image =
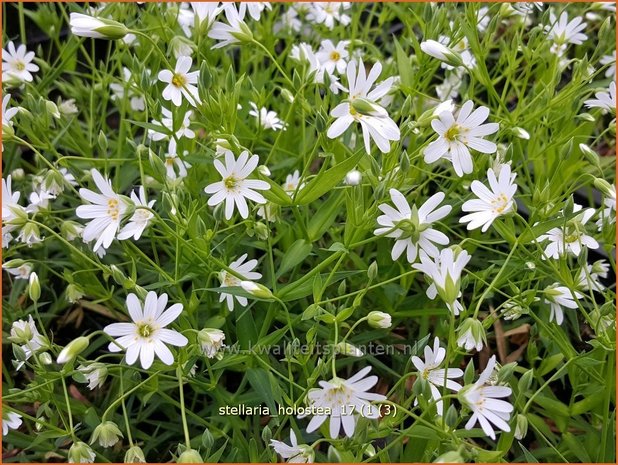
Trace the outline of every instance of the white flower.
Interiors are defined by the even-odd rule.
[[[300,190],[304,187],[305,183],[300,183],[300,174],[299,170],[295,170],[292,174],[288,174],[285,181],[282,186],[283,190],[290,196],[293,196],[296,191]]]
[[[88,383],[88,388],[92,390],[103,385],[107,377],[108,372],[107,367],[104,363],[96,362],[87,365],[80,365],[77,370],[82,373],[85,377]]]
[[[506,386],[496,386],[487,384],[494,371],[496,364],[495,354],[489,360],[485,370],[481,373],[477,382],[470,386],[466,386],[460,391],[462,400],[472,412],[472,416],[466,424],[465,429],[470,430],[478,422],[486,435],[495,440],[495,434],[492,424],[504,432],[510,432],[510,428],[508,424],[513,407],[509,402],[498,399],[510,396],[512,392],[511,388]]]
[[[142,305],[135,294],[128,294],[126,301],[127,307],[133,323],[114,323],[104,327],[104,332],[113,337],[117,337],[116,341],[110,343],[108,349],[112,352],[119,352],[126,349],[126,362],[130,365],[134,364],[139,356],[142,369],[148,369],[152,365],[155,354],[165,365],[172,365],[174,358],[173,354],[165,344],[181,347],[185,346],[188,342],[187,338],[178,332],[165,327],[177,319],[183,309],[183,305],[178,303],[165,310],[168,300],[167,294],[157,295],[153,290],[147,294],[142,310]]]
[[[17,227],[15,224],[9,224],[18,218],[23,218],[26,214],[25,209],[21,206],[18,203],[20,196],[20,191],[12,192],[12,186],[11,175],[8,175],[6,179],[2,179],[2,210],[3,234],[11,231]]]
[[[120,223],[127,211],[127,201],[113,191],[110,181],[104,178],[96,169],[92,169],[91,172],[94,181],[101,194],[96,193],[88,189],[81,188],[79,192],[82,199],[92,203],[92,205],[84,205],[77,207],[76,213],[79,218],[86,219],[92,219],[85,228],[82,236],[85,243],[96,240],[93,250],[96,253],[101,246],[106,249],[110,246],[117,232],[120,227]]]
[[[3,408],[2,423],[3,432],[3,436],[7,435],[10,429],[16,430],[21,426],[22,422],[21,415],[17,414],[18,413],[8,411],[6,408]]]
[[[279,20],[274,26],[272,30],[276,33],[285,30],[296,32],[300,32],[302,25],[302,21],[298,18],[298,14],[297,9],[293,8],[294,4],[291,5],[293,6],[280,13]]]
[[[241,16],[244,16],[244,11],[245,9],[254,20],[259,21],[261,14],[264,9],[272,10],[272,5],[268,2],[241,2],[240,4]]]
[[[150,139],[154,141],[160,141],[169,138],[171,133],[178,139],[185,137],[191,139],[195,138],[195,132],[190,129],[191,119],[193,112],[192,110],[186,111],[182,117],[182,121],[175,132],[174,130],[175,124],[173,116],[173,112],[167,109],[162,107],[162,114],[163,116],[160,121],[154,119],[150,122],[154,125],[161,126],[161,129],[157,130],[149,128],[147,134]]]
[[[19,112],[19,107],[15,107],[11,108],[8,107],[11,96],[9,93],[5,93],[2,102],[2,123],[3,127],[5,126],[12,127],[14,123],[10,120]]]
[[[253,271],[259,262],[254,259],[245,262],[248,256],[247,254],[244,254],[230,264],[229,268],[244,278],[244,280],[257,280],[262,278],[262,274],[258,272]],[[242,280],[225,270],[221,270],[219,274],[219,279],[221,283],[221,287],[240,287]],[[234,311],[234,299],[236,299],[240,305],[244,307],[248,304],[247,298],[243,296],[229,294],[221,292],[219,302],[223,302],[225,299],[229,311]]]
[[[432,224],[446,217],[451,212],[451,205],[437,206],[445,199],[445,193],[439,192],[430,197],[419,209],[415,204],[411,209],[403,194],[395,189],[390,189],[390,196],[396,209],[387,204],[381,204],[377,207],[385,214],[377,217],[377,222],[381,227],[374,231],[374,235],[382,235],[396,239],[391,255],[393,260],[397,260],[405,250],[408,262],[413,263],[416,259],[419,248],[432,257],[437,257],[440,252],[434,244],[447,245],[449,241],[448,237],[441,232],[431,228]]]
[[[305,444],[299,445],[294,431],[290,428],[290,439],[291,445],[288,445],[284,442],[272,439],[270,441],[271,447],[284,459],[289,463],[314,463],[314,452],[312,448]]]
[[[467,351],[474,349],[480,352],[483,348],[484,342],[486,345],[486,336],[485,331],[481,322],[474,318],[468,318],[458,327],[457,332],[458,337],[457,340],[457,345]]]
[[[499,165],[498,176],[492,167],[488,169],[487,174],[489,184],[489,188],[476,179],[471,183],[471,190],[478,198],[464,202],[461,209],[465,212],[474,212],[462,217],[459,221],[461,223],[467,223],[467,229],[472,230],[481,227],[481,231],[485,232],[497,217],[504,215],[513,210],[514,202],[513,198],[518,186],[514,182],[516,175],[515,173],[511,174],[511,170],[510,165],[506,164]]]
[[[192,64],[192,58],[187,56],[178,57],[174,71],[168,70],[161,70],[158,75],[158,79],[162,82],[168,84],[163,91],[162,95],[165,100],[171,101],[176,107],[181,105],[183,96],[192,106],[196,106],[199,101],[199,95],[197,85],[199,75],[199,71],[190,72]]]
[[[204,25],[208,30],[212,25],[216,18],[223,9],[219,2],[190,2],[192,8],[197,18],[200,25]],[[192,20],[191,26],[193,26],[193,22]]]
[[[584,267],[580,268],[579,273],[575,281],[577,288],[586,291],[590,290],[601,291],[605,289],[605,286],[599,282],[599,278],[607,278],[609,270],[609,264],[604,260],[599,260],[592,264],[588,264]]]
[[[459,177],[473,172],[473,163],[469,148],[473,149],[486,154],[496,153],[497,147],[495,143],[484,140],[483,137],[497,132],[500,126],[496,123],[481,124],[489,117],[489,108],[482,106],[473,111],[473,102],[469,99],[463,105],[456,119],[452,113],[446,110],[430,123],[439,136],[437,140],[429,144],[424,151],[424,158],[426,163],[433,163],[442,157],[451,161],[456,173]]]
[[[154,215],[154,214],[147,210],[142,208],[137,208],[127,224],[122,228],[118,234],[118,240],[124,240],[133,237],[134,240],[138,240]],[[136,207],[145,207],[152,208],[156,200],[147,201],[144,186],[139,186],[139,197],[133,192],[131,192],[131,197]]]
[[[198,341],[203,352],[206,357],[211,358],[215,357],[220,348],[223,347],[223,342],[225,338],[225,334],[220,329],[206,328],[201,330],[198,334]]]
[[[550,25],[546,25],[544,29],[548,39],[554,42],[551,48],[552,53],[559,55],[563,55],[566,50],[567,44],[582,44],[588,37],[581,32],[587,27],[582,17],[578,16],[569,21],[567,12],[563,11],[558,20],[552,10],[550,13]]]
[[[433,300],[438,294],[453,313],[457,316],[464,307],[458,300],[461,294],[460,287],[461,273],[471,258],[467,251],[463,250],[456,255],[454,251],[449,248],[441,249],[439,256],[434,259],[431,258],[423,251],[419,254],[421,262],[413,264],[412,267],[426,274],[433,281],[426,292],[427,296]]]
[[[380,150],[384,153],[390,152],[390,141],[398,141],[400,137],[400,131],[397,125],[389,116],[386,110],[376,102],[389,92],[393,84],[394,79],[390,77],[371,90],[382,70],[382,66],[379,62],[375,64],[367,76],[362,60],[358,65],[358,71],[356,61],[352,60],[347,66],[348,100],[337,105],[331,112],[331,116],[337,118],[327,130],[327,136],[332,139],[336,138],[343,134],[354,121],[361,124],[366,151],[370,154],[370,139],[373,139]]]
[[[2,81],[10,81],[12,78],[24,82],[33,82],[33,75],[31,74],[39,70],[39,66],[33,63],[32,62],[35,56],[35,53],[31,51],[28,52],[25,45],[20,45],[16,50],[14,42],[10,41],[7,46],[7,49],[2,51]]]
[[[31,213],[35,213],[42,209],[47,209],[49,205],[49,200],[53,199],[57,196],[53,194],[44,190],[41,190],[37,192],[32,192],[29,197],[30,203],[26,208],[26,212]]]
[[[28,320],[18,320],[14,322],[11,327],[9,340],[19,345],[25,355],[25,360],[24,360],[20,360],[16,367],[17,371],[23,366],[24,361],[28,359],[41,348],[47,345],[46,340],[39,332],[33,319],[32,315],[29,315]]]
[[[70,20],[71,32],[77,36],[92,38],[109,39],[120,39],[126,36],[128,29],[122,24],[115,21],[104,18],[91,16],[74,12],[70,14]]]
[[[253,102],[249,102],[252,109],[249,113],[249,115],[255,117],[258,123],[262,128],[267,129],[271,129],[275,131],[283,129],[284,130],[286,129],[286,125],[283,121],[279,119],[276,112],[270,111],[264,107],[258,109],[257,105]]]
[[[14,279],[19,279],[28,280],[32,271],[32,266],[28,263],[24,263],[16,268],[7,268],[5,264],[2,265],[2,268],[10,274],[16,277]]]
[[[581,205],[574,204],[573,212],[581,212],[572,219],[566,222],[565,226],[552,228],[545,234],[538,237],[537,241],[541,242],[547,240],[550,242],[544,250],[543,259],[549,258],[558,259],[568,253],[578,256],[581,254],[583,248],[597,249],[599,246],[598,242],[591,236],[586,234],[585,225],[588,221],[596,212],[593,208],[582,209]]]
[[[616,53],[615,51],[610,55],[604,55],[599,61],[600,64],[604,66],[606,65],[610,65],[605,72],[605,76],[609,78],[614,78],[616,75]]]
[[[328,29],[332,30],[335,25],[335,20],[345,26],[351,22],[351,17],[342,12],[350,8],[350,2],[313,2],[307,15],[306,19],[317,24],[324,24]]]
[[[268,183],[264,181],[246,178],[255,170],[259,162],[259,157],[256,155],[250,156],[249,152],[244,150],[236,160],[231,152],[225,153],[225,165],[218,159],[214,159],[214,166],[223,179],[221,181],[213,183],[205,187],[204,191],[208,194],[212,194],[208,201],[208,205],[213,206],[217,205],[225,201],[225,219],[231,219],[234,211],[235,204],[242,218],[247,218],[249,213],[246,198],[260,204],[266,203],[266,199],[259,193],[255,190],[268,190],[270,187]]]
[[[437,336],[434,340],[433,350],[429,345],[425,346],[424,351],[425,362],[416,356],[412,356],[411,360],[418,372],[420,377],[426,380],[429,384],[433,399],[437,401],[436,407],[439,416],[443,416],[443,403],[441,399],[442,395],[438,388],[445,387],[456,392],[463,387],[451,379],[463,376],[463,370],[456,368],[439,369],[439,366],[443,363],[446,356],[446,350],[440,347],[440,342]],[[415,401],[415,405],[419,402]]]
[[[252,41],[252,33],[244,21],[245,8],[243,8],[241,2],[241,8],[237,10],[234,3],[224,5],[224,11],[228,24],[218,21],[213,24],[208,33],[208,37],[221,41],[212,47],[214,49],[246,41]]]
[[[588,108],[599,108],[606,111],[609,111],[615,114],[616,110],[616,85],[615,81],[612,81],[609,86],[608,92],[599,92],[595,93],[595,99],[589,99],[584,102]]]
[[[346,49],[349,44],[349,41],[339,41],[336,46],[335,46],[331,40],[325,40],[321,42],[320,50],[315,54],[322,66],[328,74],[333,74],[336,70],[339,74],[343,74],[346,70],[347,64],[348,53]]]
[[[191,167],[191,165],[183,160],[174,152],[171,152],[166,155],[165,159],[166,175],[168,179],[172,180],[181,179],[186,177],[188,173],[187,169]],[[174,149],[173,144],[170,143]]]
[[[549,304],[550,306],[550,322],[555,320],[558,325],[562,324],[564,317],[563,307],[573,309],[578,308],[577,302],[574,300],[583,298],[583,296],[580,292],[572,291],[567,287],[566,287],[556,283],[545,288],[543,292],[545,297],[544,303]]]
[[[375,419],[380,417],[379,407],[370,404],[371,401],[382,401],[386,399],[384,395],[368,392],[378,381],[378,376],[364,377],[371,371],[371,367],[365,367],[349,379],[335,377],[329,381],[319,381],[321,388],[310,390],[307,395],[310,406],[317,409],[321,408],[325,410],[330,409],[329,431],[332,439],[337,438],[342,424],[346,437],[352,437],[356,426],[356,414],[366,418]],[[311,419],[306,430],[308,434],[316,430],[329,418],[329,416],[325,414],[317,414]]]

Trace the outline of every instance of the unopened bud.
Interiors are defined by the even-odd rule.
[[[41,289],[38,276],[36,272],[32,272],[29,277],[29,281],[28,292],[30,299],[34,302],[38,302],[41,295]]]
[[[391,327],[392,323],[391,316],[387,313],[382,312],[378,311],[373,311],[368,314],[368,324],[374,328],[378,328],[385,329]]]
[[[177,459],[176,463],[203,463],[203,459],[197,451],[193,449],[187,449]]]
[[[68,362],[73,360],[89,346],[89,339],[83,336],[77,338],[64,347],[58,356],[57,361],[58,364],[64,364]]]
[[[122,433],[118,427],[114,422],[110,421],[105,421],[97,426],[94,430],[91,439],[90,444],[97,442],[100,446],[105,448],[114,446],[118,442],[120,438],[124,437]]]
[[[270,290],[264,286],[258,283],[251,281],[241,281],[240,285],[245,291],[254,296],[261,299],[271,300],[274,299],[274,296]]]

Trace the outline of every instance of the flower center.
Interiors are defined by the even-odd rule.
[[[178,74],[174,74],[171,82],[175,87],[179,88],[183,87],[186,83],[187,81],[185,77],[185,76]]]
[[[107,210],[108,215],[113,219],[111,220],[117,221],[119,217],[120,212],[119,207],[119,203],[117,199],[109,199],[108,202],[108,212]]]
[[[151,325],[147,323],[139,323],[138,326],[137,331],[139,335],[143,338],[148,338],[155,332],[156,328],[155,328]]]
[[[239,286],[240,284],[240,279],[226,272],[223,273],[225,273],[223,277],[223,285],[229,287]]]
[[[509,203],[508,199],[505,194],[501,194],[494,198],[491,202],[494,213],[501,214],[507,209]]]
[[[233,176],[229,176],[223,180],[226,189],[230,190],[234,190],[238,187],[239,183],[240,180],[236,178]]]
[[[457,137],[460,133],[460,127],[455,124],[452,126],[445,132],[444,137],[447,140],[451,142],[457,141]]]
[[[335,62],[340,60],[341,56],[339,52],[335,51],[332,51],[330,55],[330,59]]]
[[[174,161],[175,157],[166,157],[165,163],[168,167],[172,167],[174,165]]]
[[[26,66],[24,62],[21,61],[17,61],[15,65],[18,71],[22,71],[25,70]]]

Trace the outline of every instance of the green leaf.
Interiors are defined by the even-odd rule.
[[[293,243],[282,258],[278,271],[276,275],[278,278],[305,260],[312,250],[312,245],[302,238]]]
[[[294,202],[299,205],[306,205],[317,199],[331,190],[340,183],[348,172],[354,168],[365,154],[362,149],[360,152],[352,156],[337,164],[333,167],[325,171],[320,173],[299,192],[297,197]]]
[[[271,412],[276,412],[277,410],[274,392],[273,391],[273,386],[278,386],[277,381],[262,368],[251,368],[247,370],[247,379],[254,390],[266,404]]]

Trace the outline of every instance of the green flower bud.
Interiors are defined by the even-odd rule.
[[[43,352],[45,353],[41,353],[38,357],[39,360],[42,365],[51,365],[53,362],[53,360],[51,356],[48,352]]]
[[[65,293],[66,298],[69,303],[74,303],[80,300],[84,295],[84,290],[76,284],[72,283],[67,286]]]
[[[89,346],[89,340],[87,337],[81,336],[72,341],[66,346],[62,350],[58,356],[57,361],[58,364],[64,364],[68,362],[73,360]]]
[[[609,197],[616,198],[616,188],[610,184],[606,180],[599,178],[595,178],[594,185],[598,190],[602,192],[604,196]]]
[[[391,316],[387,313],[382,312],[378,311],[373,311],[368,314],[368,324],[375,328],[380,328],[385,329],[391,327],[392,323]]]
[[[274,296],[270,290],[261,284],[250,281],[241,281],[240,285],[245,291],[254,296],[261,299],[268,300],[274,300]]]
[[[203,463],[203,459],[197,451],[193,449],[187,449],[177,459],[176,463]]]
[[[96,457],[96,455],[92,449],[85,442],[79,441],[74,443],[69,450],[68,455],[68,463],[93,463]]]
[[[105,448],[114,446],[118,442],[120,438],[124,437],[122,433],[114,422],[110,421],[106,421],[99,424],[94,430],[89,444],[93,444],[98,441],[99,445]]]
[[[346,342],[339,342],[335,347],[336,353],[343,354],[348,356],[357,357],[361,357],[364,355],[362,351],[353,345]]]
[[[145,458],[144,453],[140,447],[135,445],[128,449],[124,457],[124,463],[147,463]]]
[[[36,272],[32,272],[29,278],[28,293],[31,300],[36,303],[39,299],[41,295],[41,289],[38,276]]]
[[[516,418],[516,426],[514,434],[515,439],[522,440],[526,436],[528,429],[528,421],[526,415],[518,414]]]
[[[459,451],[449,451],[439,456],[433,463],[466,463]]]
[[[47,113],[54,118],[59,119],[61,118],[61,115],[56,104],[54,102],[50,101],[46,101],[45,104]]]
[[[376,261],[372,261],[372,262],[368,268],[367,273],[368,278],[372,281],[377,278],[378,274],[378,266]]]

